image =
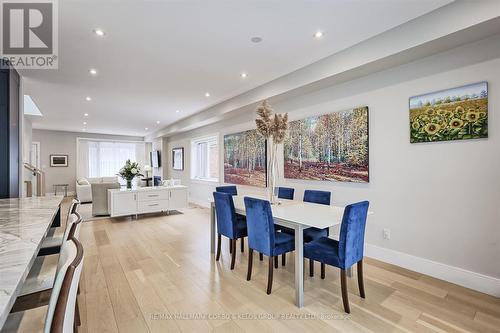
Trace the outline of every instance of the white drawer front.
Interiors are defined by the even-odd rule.
[[[157,190],[159,191],[149,191],[141,193],[140,191],[138,194],[138,201],[147,201],[164,200],[168,200],[169,195],[169,191],[163,191]]]
[[[168,200],[151,200],[149,201],[139,201],[138,204],[138,213],[146,213],[151,212],[166,211],[168,208]]]

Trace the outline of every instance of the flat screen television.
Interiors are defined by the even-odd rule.
[[[151,166],[155,168],[161,167],[161,162],[160,151],[156,150],[155,150],[151,152]]]

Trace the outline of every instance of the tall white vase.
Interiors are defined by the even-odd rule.
[[[270,158],[268,164],[268,199],[272,205],[278,203],[276,189],[276,182],[278,178],[278,174],[277,151],[277,144],[273,142],[273,138],[269,138],[269,144],[270,152],[269,156]]]

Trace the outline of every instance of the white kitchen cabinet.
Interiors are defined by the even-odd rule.
[[[186,208],[188,204],[188,194],[187,187],[182,185],[177,185],[173,186],[168,186],[148,187],[132,189],[108,189],[108,201],[110,205],[110,211],[111,217],[142,214],[146,213],[165,212]]]

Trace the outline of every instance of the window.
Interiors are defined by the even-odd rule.
[[[146,154],[145,151],[145,142],[109,141],[91,139],[82,139],[78,138],[78,162],[77,178],[86,177],[105,177],[116,176],[119,170],[125,163],[128,158],[134,162],[138,162],[140,166],[144,166]]]
[[[191,140],[191,178],[196,179],[217,182],[219,177],[219,170],[218,166],[219,162],[218,145],[218,135]]]

